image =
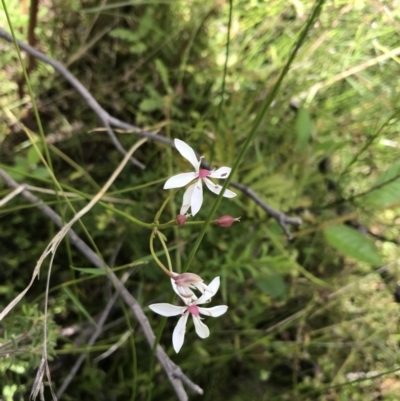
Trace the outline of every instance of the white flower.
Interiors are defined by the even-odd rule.
[[[179,214],[185,215],[190,206],[193,217],[200,210],[203,200],[202,180],[204,182],[210,191],[218,195],[221,192],[222,186],[214,183],[207,177],[213,178],[226,179],[229,175],[232,169],[228,167],[222,167],[216,170],[211,171],[204,169],[200,169],[200,166],[202,157],[198,160],[192,148],[184,142],[178,139],[174,139],[175,146],[182,156],[188,160],[192,164],[195,169],[195,172],[183,173],[176,175],[168,179],[164,185],[164,189],[180,188],[185,186],[197,178],[197,181],[188,187],[183,196],[183,204]],[[236,196],[236,194],[228,189],[224,191],[223,197],[232,198]]]
[[[200,338],[207,338],[210,333],[208,327],[201,321],[200,314],[213,317],[218,317],[222,315],[227,311],[228,307],[224,305],[207,308],[200,307],[197,305],[201,305],[210,301],[212,296],[216,294],[220,285],[220,280],[217,276],[208,286],[208,291],[205,291],[199,299],[193,294],[192,298],[183,297],[178,290],[173,279],[171,281],[174,290],[181,298],[185,302],[185,306],[177,306],[165,303],[162,303],[149,305],[149,308],[160,315],[168,317],[173,316],[182,315],[174,329],[172,341],[175,352],[178,353],[183,344],[186,329],[186,325],[189,314],[191,314],[194,322],[196,332]]]

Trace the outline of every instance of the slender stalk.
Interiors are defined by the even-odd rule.
[[[174,278],[174,276],[164,265],[159,259],[156,254],[154,250],[154,238],[156,234],[157,230],[155,230],[151,233],[150,237],[150,241],[149,243],[150,247],[150,251],[152,256],[155,261],[159,266],[169,277]]]
[[[172,272],[172,265],[171,260],[168,249],[166,245],[165,241],[162,234],[157,230],[156,233],[160,241],[165,252],[165,257],[166,255],[168,267],[170,272]]]
[[[221,93],[221,100],[218,106],[217,118],[215,130],[218,136],[219,124],[222,113],[222,108],[224,104],[224,99],[226,88],[226,80],[228,65],[230,49],[230,44],[231,30],[232,22],[233,4],[233,0],[229,0],[229,15],[228,19],[227,40],[225,58],[224,68],[223,75]]]

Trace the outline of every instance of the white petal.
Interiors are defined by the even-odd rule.
[[[211,178],[226,179],[229,175],[231,171],[231,168],[227,167],[223,167],[211,172],[212,173],[208,176]]]
[[[217,292],[219,288],[220,284],[220,278],[216,276],[208,286],[209,291],[205,291],[204,293],[196,302],[197,305],[203,304],[209,301]]]
[[[199,171],[199,166],[200,164],[197,158],[193,149],[188,145],[184,142],[178,139],[174,139],[174,143],[177,149],[182,156],[190,162],[197,172]]]
[[[215,184],[210,180],[207,178],[203,178],[203,179],[207,186],[210,191],[218,195],[221,191],[222,187],[221,185]],[[226,189],[223,195],[223,196],[228,198],[232,198],[236,196],[236,193],[233,192],[228,189]]]
[[[193,184],[187,188],[184,194],[183,198],[183,202],[180,212],[181,215],[185,215],[190,207],[191,205],[191,200],[194,189],[196,184]]]
[[[166,181],[163,188],[164,189],[180,188],[185,186],[195,179],[196,179],[197,176],[195,172],[190,172],[186,173],[183,173],[173,176]]]
[[[209,287],[202,282],[198,282],[200,283],[193,283],[193,287],[197,288],[197,290],[199,290],[202,294],[206,291],[211,291],[207,288]]]
[[[195,327],[196,332],[200,338],[205,338],[209,337],[210,333],[210,332],[207,326],[201,321],[200,317],[197,317],[193,315],[193,320]]]
[[[184,342],[184,338],[186,329],[186,325],[189,313],[185,313],[179,320],[174,330],[172,340],[174,349],[177,354],[180,350]]]
[[[193,217],[197,214],[201,207],[203,200],[203,193],[201,179],[199,179],[194,185],[194,189],[191,198],[191,210]]]
[[[180,315],[186,307],[181,307],[165,303],[158,303],[160,304],[155,304],[149,305],[149,308],[154,312],[166,317]]]
[[[186,289],[186,291],[189,295],[191,292],[192,296],[190,297],[183,297],[179,291],[175,282],[176,281],[171,278],[171,282],[173,289],[178,296],[183,300],[186,305],[188,305],[192,303],[192,300],[197,300],[197,296],[189,289]],[[178,273],[173,273],[176,274]],[[183,308],[185,308],[184,306]]]
[[[221,306],[217,306],[210,308],[204,308],[200,307],[198,308],[200,313],[204,315],[214,317],[218,317],[227,312],[228,306],[222,305]]]

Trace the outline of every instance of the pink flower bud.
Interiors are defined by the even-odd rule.
[[[177,223],[179,227],[183,227],[188,217],[189,216],[185,215],[178,214],[176,218]]]
[[[215,220],[214,223],[221,227],[222,227],[226,228],[231,226],[235,221],[240,221],[240,217],[238,218],[233,218],[233,217],[228,215],[224,215]]]

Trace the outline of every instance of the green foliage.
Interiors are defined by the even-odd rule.
[[[399,54],[387,56],[397,45],[399,10],[387,2],[382,9],[368,1],[341,3],[328,1],[302,48],[233,179],[248,186],[273,208],[304,219],[300,228],[289,227],[295,239],[288,241],[279,224],[254,202],[240,193],[233,200],[223,199],[217,215],[241,216],[241,222],[227,229],[210,225],[190,268],[208,281],[220,275],[221,287],[212,304],[227,304],[230,310],[219,319],[206,319],[212,335],[201,341],[189,323],[184,346],[178,356],[172,352],[171,337],[177,319],[161,320],[146,307],[151,303],[171,301],[171,286],[148,252],[150,231],[133,223],[135,218],[150,224],[168,192],[161,190],[167,175],[190,170],[189,164],[165,145],[149,141],[134,154],[147,168],[142,171],[128,164],[105,197],[73,227],[79,236],[121,275],[132,273],[125,285],[143,307],[163,347],[188,376],[205,389],[204,400],[389,400],[398,398],[398,306],[392,299],[400,273],[395,263],[375,275],[370,268],[398,260],[400,171],[398,160],[399,104],[396,76]],[[228,2],[206,1],[198,2],[65,2],[39,3],[38,48],[66,64],[110,114],[161,135],[185,140],[215,167],[233,166],[264,102],[274,86],[313,5],[309,2],[257,1],[234,2],[224,94],[222,90],[227,50]],[[94,324],[114,290],[104,273],[91,265],[67,240],[57,249],[50,281],[48,350],[54,387],[59,389],[79,354],[87,358],[65,394],[65,399],[177,399],[160,366],[155,362],[139,327],[121,301],[115,305],[100,338],[90,347],[86,345]],[[26,89],[19,99],[17,80],[21,74],[14,47],[1,42],[0,79],[2,83],[0,141],[0,164],[19,182],[31,185],[37,196],[67,220],[86,205],[113,172],[122,158],[105,135],[97,118],[75,91],[48,67],[40,63],[30,75],[57,181],[66,193],[67,200],[55,185],[21,126],[38,135]],[[3,399],[28,399],[42,350],[44,293],[47,264],[29,292],[4,320],[0,337],[0,384]],[[1,207],[0,254],[1,310],[29,283],[35,263],[58,229],[33,206],[17,195]],[[186,224],[184,228],[163,229],[175,270],[183,266],[202,226]],[[25,40],[28,19],[19,2],[8,1],[16,34]],[[183,189],[174,196],[161,217],[162,223],[174,219],[182,203]],[[216,198],[204,190],[204,206],[194,220],[205,220]],[[137,140],[133,133],[114,131],[126,150]],[[336,224],[356,218],[361,230]],[[162,246],[156,241],[156,251],[163,263],[167,263]],[[11,191],[0,183],[0,200]],[[103,361],[94,359],[110,350],[114,350]],[[289,104],[300,104],[298,111],[291,110]],[[126,332],[128,339],[118,344]]]
[[[371,241],[358,231],[345,225],[335,225],[324,230],[324,234],[329,244],[330,244],[338,250],[344,255],[354,258],[362,262],[368,263],[377,266],[381,265],[382,261],[376,249]]]
[[[262,291],[270,296],[274,298],[285,298],[287,290],[286,285],[281,275],[276,273],[272,272],[270,273],[265,273],[258,276],[256,282],[257,287]]]
[[[400,200],[400,164],[397,163],[389,167],[389,169],[382,173],[377,179],[371,188],[370,192],[365,198],[366,202],[373,204],[374,206],[385,207],[398,203]]]

